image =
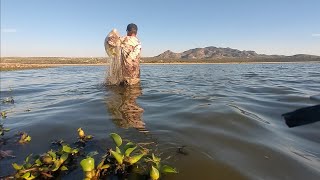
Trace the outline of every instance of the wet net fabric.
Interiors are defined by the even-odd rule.
[[[123,80],[122,66],[121,55],[121,51],[120,44],[121,42],[119,33],[115,30],[112,30],[108,35],[105,40],[105,44],[104,42],[106,52],[109,57],[109,67],[107,72],[106,83],[108,85],[119,85]]]

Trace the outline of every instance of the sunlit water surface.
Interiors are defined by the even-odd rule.
[[[87,143],[86,150],[98,150],[101,154],[108,148],[113,146],[108,134],[114,132],[135,142],[154,143],[150,146],[160,155],[164,162],[177,168],[180,174],[165,176],[163,179],[266,179],[320,179],[320,122],[288,129],[281,115],[299,108],[320,104],[320,63],[308,63],[304,64],[253,64],[213,65],[141,65],[141,86],[132,88],[108,88],[103,85],[106,67],[100,66],[74,66],[44,69],[6,72],[1,72],[1,99],[13,96],[15,104],[1,104],[1,111],[8,111],[8,116],[3,122],[6,127],[12,129],[4,137],[9,138],[7,144],[0,147],[1,150],[13,150],[17,158],[7,158],[0,160],[0,176],[12,173],[11,162],[21,162],[29,153],[40,154],[50,149],[52,140],[62,139],[71,144],[77,140],[77,128],[82,127],[87,133],[95,136],[92,142]],[[16,145],[14,134],[20,131],[28,132],[33,139],[28,145]],[[82,179],[82,171],[76,170],[64,176],[65,179]]]

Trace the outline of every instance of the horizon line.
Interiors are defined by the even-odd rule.
[[[111,57],[103,56],[1,56],[0,58],[109,58]],[[287,57],[299,55],[305,55],[316,56],[320,57],[320,55],[308,54],[299,53],[299,54],[288,55],[274,54],[269,55],[267,54],[257,54],[259,55],[276,56],[282,56]],[[157,58],[158,55],[154,56],[150,56],[140,57],[143,58]]]

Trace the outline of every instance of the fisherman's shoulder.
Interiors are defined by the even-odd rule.
[[[137,37],[133,36],[126,36],[123,38],[123,42],[132,46],[140,45],[141,44],[139,39]]]

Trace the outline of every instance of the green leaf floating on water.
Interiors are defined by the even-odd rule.
[[[63,145],[62,150],[67,153],[72,153],[72,148],[67,145]]]
[[[26,180],[31,180],[37,178],[34,176],[29,172],[26,173],[22,176],[21,177]]]
[[[53,172],[58,170],[60,167],[62,163],[59,161],[55,161],[52,169]]]
[[[101,169],[101,168],[104,164],[105,159],[102,159],[100,163],[98,164],[97,169]]]
[[[155,163],[156,167],[156,168],[160,169],[160,164],[161,158],[155,156],[153,152],[152,154],[152,162]]]
[[[72,154],[76,154],[80,151],[77,149],[73,149],[72,152]]]
[[[41,160],[39,159],[38,158],[35,162],[36,167],[37,166],[41,166],[42,164]]]
[[[32,164],[31,163],[27,163],[23,165],[24,169],[28,169],[32,167]]]
[[[62,171],[67,171],[69,169],[65,166],[63,166],[59,169]]]
[[[75,154],[79,152],[79,150],[77,149],[73,149],[68,145],[63,145],[62,150],[63,151],[70,154],[71,152],[71,154]]]
[[[88,140],[89,140],[93,138],[93,136],[92,135],[88,135],[85,137],[87,141]]]
[[[123,163],[124,155],[122,155],[112,150],[110,150],[110,152],[115,159],[116,159],[119,164],[122,164]]]
[[[139,161],[145,154],[143,152],[142,154],[136,155],[132,157],[129,158],[128,162],[132,165]]]
[[[16,164],[18,163],[13,163],[12,165],[15,170],[17,170],[17,171],[22,169],[24,167],[21,165]]]
[[[8,117],[5,115],[8,114],[4,111],[1,112],[1,117],[4,118]]]
[[[171,167],[167,165],[163,165],[161,171],[163,173],[178,173],[175,168]]]
[[[25,139],[25,141],[29,142],[30,140],[31,142],[31,136],[28,135]]]
[[[78,134],[81,139],[85,137],[85,132],[81,129],[83,128],[78,128],[77,132],[78,130]]]
[[[136,146],[132,146],[134,147],[130,147],[125,150],[125,156],[130,156],[130,154],[138,147]]]
[[[152,153],[152,158],[155,163],[158,162],[162,161],[160,160],[162,159],[157,157],[153,154],[155,153]]]
[[[22,133],[20,137],[19,143],[23,144],[31,141],[31,136],[30,136],[26,133]]]
[[[85,159],[83,159],[80,163],[80,164],[84,172],[90,172],[95,169],[94,159],[90,157],[89,157]]]
[[[52,164],[52,162],[56,160],[55,159],[53,160],[53,158],[47,153],[43,155],[42,154],[40,161],[41,159],[41,163],[48,164]]]
[[[100,169],[106,169],[110,167],[110,165],[108,164],[103,165]]]
[[[53,168],[52,171],[57,171],[61,166],[68,158],[69,154],[67,153],[63,153],[60,158],[59,160],[55,161],[54,162]]]
[[[27,164],[32,156],[32,154],[31,154],[27,156],[25,160],[25,164],[26,162]]]
[[[152,180],[158,180],[160,176],[158,169],[157,169],[153,166],[152,165],[150,172],[150,176]]]
[[[56,160],[56,153],[51,150],[46,153],[48,154],[53,158],[51,159]]]
[[[120,154],[122,154],[120,148],[118,147],[116,147],[116,152]]]
[[[126,151],[128,149],[136,146],[134,143],[130,142],[128,142],[124,147],[124,151]]]
[[[110,135],[115,143],[116,145],[116,146],[120,147],[122,143],[122,139],[119,135],[115,133],[111,133]]]
[[[60,158],[60,162],[62,163],[67,160],[68,156],[68,155],[69,154],[65,153],[63,154],[62,154]]]

